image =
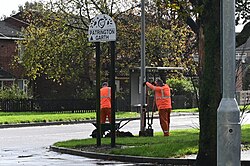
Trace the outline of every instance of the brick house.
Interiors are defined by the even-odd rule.
[[[14,56],[19,55],[21,54],[21,50],[19,46],[17,45],[16,41],[21,40],[22,40],[22,38],[20,34],[21,28],[27,26],[27,24],[21,20],[20,19],[21,12],[17,14],[9,17],[1,21],[0,22],[0,88],[14,84],[16,84],[22,89],[26,91],[27,91],[27,79],[23,78],[23,71],[21,67],[15,67],[15,68],[12,66],[14,58]]]
[[[245,43],[240,46],[236,48],[236,62],[237,78],[236,87],[237,91],[248,90],[250,90],[250,36],[248,39]]]
[[[247,41],[243,44],[240,46],[236,48],[236,73],[237,77],[236,82],[236,97],[239,105],[241,105],[250,104],[250,36]]]

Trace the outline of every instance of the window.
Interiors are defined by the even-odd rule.
[[[19,63],[22,63],[22,59],[24,52],[24,46],[19,44],[18,47],[18,51]]]
[[[247,56],[247,53],[236,53],[236,60],[241,60],[242,63],[246,63],[245,62]]]
[[[18,87],[24,91],[26,93],[28,93],[28,80],[24,79],[18,79],[17,81]]]

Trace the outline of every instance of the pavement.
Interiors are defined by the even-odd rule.
[[[196,155],[184,156],[186,157],[175,159],[177,158],[156,158],[148,157],[130,156],[112,155],[104,154],[89,152],[80,151],[72,149],[62,148],[51,146],[50,145],[50,150],[57,152],[87,157],[92,158],[108,160],[115,160],[120,161],[127,162],[131,161],[141,163],[153,163],[164,164],[168,163],[169,164],[190,165],[195,162]],[[90,120],[88,121],[59,122],[43,123],[33,123],[25,124],[5,125],[0,125],[0,128],[25,127],[30,126],[40,126],[53,125],[64,124],[85,123],[92,123],[96,121],[94,120]],[[250,165],[250,150],[246,151],[242,151],[241,154],[241,166]],[[250,124],[250,113],[247,113],[244,118],[242,122],[242,124]],[[190,116],[190,113],[172,113],[171,115],[172,117],[177,116],[181,116],[185,117],[186,116]],[[197,116],[199,114],[197,113],[192,113],[191,115]],[[155,118],[159,118],[156,115]],[[133,119],[137,119],[139,118],[135,118]]]

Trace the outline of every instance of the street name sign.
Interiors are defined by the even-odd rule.
[[[116,27],[115,23],[111,17],[105,14],[102,14],[95,17],[91,20],[88,32],[89,37],[88,35],[89,42],[101,42],[112,41],[116,41]]]

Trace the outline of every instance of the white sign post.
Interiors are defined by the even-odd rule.
[[[111,17],[105,14],[101,14],[92,19],[90,24],[88,32],[89,38],[89,42],[97,42],[112,41],[116,41],[116,27],[115,23]]]

